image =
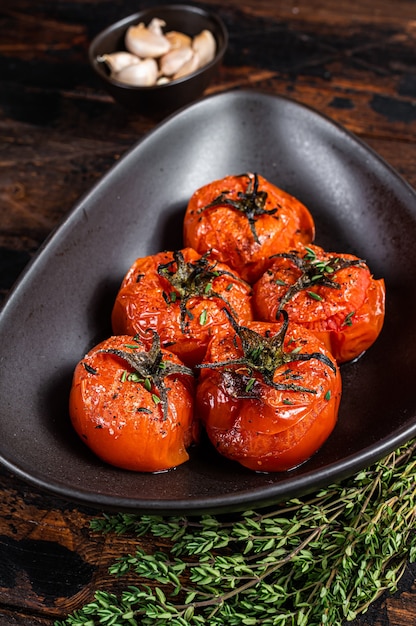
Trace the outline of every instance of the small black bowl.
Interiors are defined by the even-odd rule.
[[[89,59],[93,69],[102,81],[103,85],[116,101],[129,109],[148,114],[168,113],[189,103],[201,96],[215,74],[221,62],[227,47],[228,39],[228,33],[221,19],[215,14],[198,7],[190,5],[164,5],[146,9],[125,18],[111,25],[96,36],[89,47]],[[216,55],[211,62],[193,73],[165,84],[141,87],[124,84],[112,78],[105,64],[96,60],[102,55],[126,49],[124,43],[124,36],[129,26],[143,22],[147,25],[155,17],[162,19],[166,22],[166,29],[180,31],[192,37],[205,29],[211,30],[217,44]]]

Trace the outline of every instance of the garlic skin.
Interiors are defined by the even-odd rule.
[[[215,39],[213,35],[210,31],[205,29],[198,34],[194,37],[192,46],[194,51],[198,53],[199,59],[200,67],[204,66],[213,60],[215,56],[216,50],[216,43]]]
[[[158,66],[156,61],[152,58],[148,58],[123,68],[119,72],[114,75],[114,78],[120,82],[133,86],[151,86],[155,85],[158,77]]]
[[[142,58],[157,58],[167,53],[170,49],[170,43],[163,34],[159,34],[158,30],[149,30],[142,22],[135,26],[130,26],[127,30],[125,37],[125,45],[128,51]]]
[[[140,58],[135,55],[128,52],[120,51],[109,54],[105,54],[97,57],[97,61],[100,63],[105,63],[109,69],[111,74],[115,74],[122,70],[123,68],[140,62]]]

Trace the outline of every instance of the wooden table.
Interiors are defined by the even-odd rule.
[[[39,0],[3,0],[0,10],[1,39],[0,46],[0,295],[3,301],[17,276],[55,226],[62,220],[79,197],[104,175],[123,153],[153,126],[155,122],[138,114],[127,113],[102,91],[87,62],[87,50],[90,39],[107,24],[138,9],[134,0]],[[255,88],[270,93],[284,94],[320,110],[361,137],[416,187],[416,6],[413,0],[235,0],[222,3],[206,0],[224,19],[230,34],[229,48],[221,72],[206,93],[213,93],[232,88]],[[127,548],[123,537],[107,539],[90,532],[89,521],[95,512],[55,498],[21,482],[4,470],[0,470],[0,625],[47,626],[91,599],[95,588],[110,588],[107,567],[123,549]],[[409,626],[416,623],[416,569],[410,566],[395,597],[383,597],[354,624],[380,626]]]

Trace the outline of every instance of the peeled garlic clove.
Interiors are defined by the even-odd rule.
[[[170,31],[166,33],[165,32],[165,36],[168,40],[171,46],[171,49],[176,49],[186,47],[191,47],[192,43],[192,38],[186,34],[176,31]]]
[[[215,39],[213,35],[210,31],[205,29],[200,33],[194,37],[193,42],[193,47],[194,51],[198,53],[200,61],[199,67],[201,67],[212,61],[215,56],[216,50],[216,43]]]
[[[173,79],[175,80],[183,77],[195,71],[200,67],[201,67],[200,63],[200,59],[198,53],[193,52],[190,60],[183,65],[178,72],[174,74]]]
[[[97,61],[101,63],[105,63],[109,69],[112,75],[116,73],[123,69],[123,68],[140,62],[140,59],[135,55],[128,52],[121,51],[109,54],[104,54],[97,57]]]
[[[141,23],[136,26],[130,26],[127,30],[125,37],[125,45],[128,51],[142,58],[157,58],[168,52],[170,48],[170,43],[163,34],[156,33],[150,30],[142,23]]]
[[[183,65],[190,61],[193,55],[192,49],[189,47],[184,47],[173,50],[171,50],[165,55],[161,58],[159,63],[160,67],[161,74],[167,76],[172,76],[178,72],[179,72]]]
[[[158,67],[157,62],[153,59],[149,58],[132,65],[124,68],[113,77],[120,82],[134,86],[152,86],[156,84],[158,73]]]
[[[152,19],[148,25],[147,29],[157,35],[163,35],[163,31],[162,28],[166,26],[166,22],[163,20],[156,17]]]
[[[166,84],[170,82],[170,79],[166,76],[160,76],[157,80],[156,84],[158,85],[162,85]]]

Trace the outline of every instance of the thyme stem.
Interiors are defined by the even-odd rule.
[[[284,565],[289,562],[316,537],[321,533],[322,528],[315,528],[301,544],[300,544],[283,558],[276,562],[261,574],[253,578],[251,578],[244,584],[235,589],[216,598],[216,603],[221,604],[234,597],[239,594],[243,593],[268,577]],[[195,608],[199,608],[212,605],[212,597],[207,600],[192,604]],[[184,610],[189,605],[177,605],[177,610]]]
[[[109,515],[92,521],[92,529],[98,532],[127,532],[136,548],[134,553],[120,557],[110,568],[111,575],[135,577],[136,585],[128,585],[119,598],[114,594],[98,590],[93,600],[55,626],[95,626],[102,623],[120,626],[255,626],[340,626],[363,612],[383,593],[395,591],[409,561],[416,561],[416,440],[347,480],[315,493],[260,512],[248,511],[228,519],[207,515],[198,518],[147,516],[127,514]],[[163,538],[171,546],[149,552],[144,549],[139,537]]]

